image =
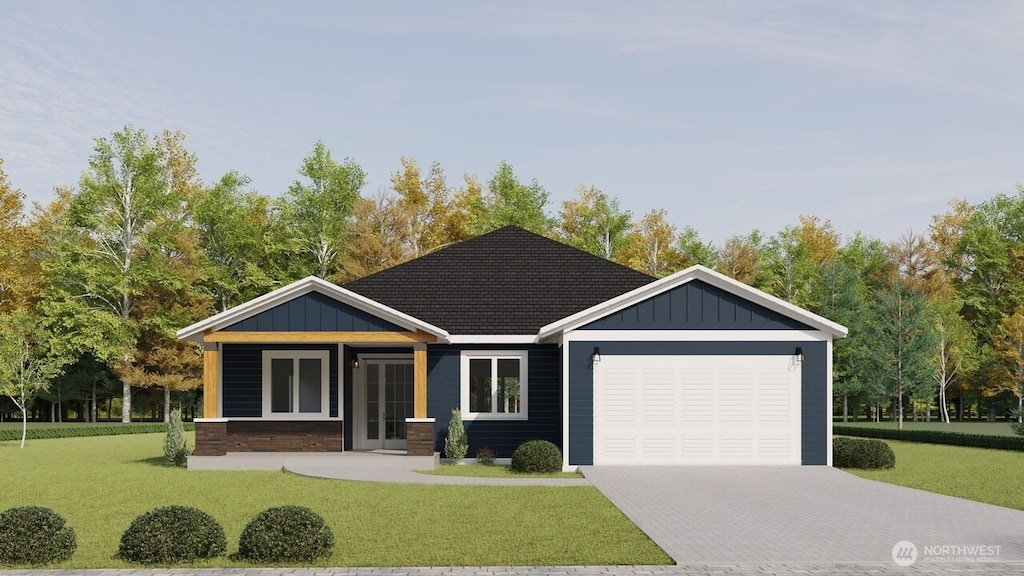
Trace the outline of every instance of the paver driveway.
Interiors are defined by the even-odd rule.
[[[1023,561],[1024,553],[1024,512],[858,478],[840,470],[826,467],[766,467],[734,466],[703,467],[649,466],[623,467],[595,466],[582,468],[586,477],[678,563],[759,562],[891,562],[894,544],[906,540],[916,545],[919,562],[949,561],[954,558],[971,561]]]

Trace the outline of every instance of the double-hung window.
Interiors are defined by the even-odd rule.
[[[325,350],[265,350],[263,354],[263,416],[267,418],[288,419],[300,419],[327,418],[329,414],[329,370],[330,353]]]
[[[461,410],[463,419],[527,419],[528,381],[527,377],[528,351],[463,351],[461,358]]]

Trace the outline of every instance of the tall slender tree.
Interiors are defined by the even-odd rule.
[[[559,216],[558,228],[561,239],[567,243],[580,249],[610,260],[614,259],[625,245],[631,226],[631,213],[620,208],[618,199],[611,197],[592,186],[580,186],[576,188],[577,197],[564,201]]]
[[[546,212],[549,194],[535,179],[527,184],[522,183],[509,163],[502,160],[487,184],[486,194],[466,196],[469,219],[467,227],[470,235],[479,235],[506,226],[513,225],[543,235],[548,235],[552,232],[553,222]]]

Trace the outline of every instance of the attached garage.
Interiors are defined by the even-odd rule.
[[[793,356],[628,356],[605,356],[595,366],[595,423],[594,464],[800,464],[800,369]]]
[[[831,465],[832,341],[846,336],[848,329],[827,319],[706,268],[696,266],[637,289],[541,329],[541,341],[558,340],[563,353],[563,453],[567,469],[582,465]]]

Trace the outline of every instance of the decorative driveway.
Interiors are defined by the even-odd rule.
[[[828,467],[678,466],[592,467],[582,467],[587,478],[680,565],[703,563],[893,563],[894,546],[905,541],[898,549],[901,561],[952,567],[954,561],[984,564],[1024,561],[1024,512],[868,480]]]

